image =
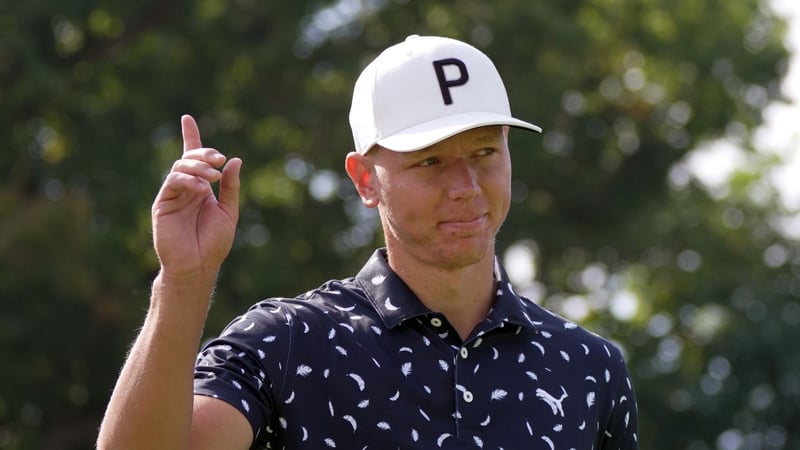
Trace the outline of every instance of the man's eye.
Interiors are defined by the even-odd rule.
[[[439,161],[438,159],[434,157],[430,157],[423,160],[419,163],[418,162],[418,166],[423,167],[427,167],[432,166],[438,163]]]
[[[476,153],[480,156],[486,156],[495,153],[496,150],[494,148],[488,147],[480,150]]]

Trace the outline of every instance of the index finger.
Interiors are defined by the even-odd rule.
[[[199,130],[195,120],[191,115],[183,115],[181,118],[181,123],[183,142],[183,148],[184,152],[202,147]]]

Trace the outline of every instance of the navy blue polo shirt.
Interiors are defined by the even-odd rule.
[[[493,306],[486,318],[464,342],[442,314],[427,309],[388,265],[383,248],[376,251],[355,278],[333,281],[296,298],[272,298],[257,303],[230,324],[219,337],[209,342],[199,354],[195,371],[195,393],[223,399],[241,411],[251,423],[255,438],[252,448],[319,449],[529,449],[562,450],[637,449],[637,409],[631,380],[621,353],[613,344],[515,294],[502,266],[496,262],[497,291]]]

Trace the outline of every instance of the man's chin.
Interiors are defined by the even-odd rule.
[[[487,257],[493,259],[493,255],[494,245],[486,246],[485,241],[480,245],[469,242],[462,242],[465,240],[461,240],[457,244],[441,250],[438,254],[442,266],[451,269],[455,269],[466,268],[484,262]]]

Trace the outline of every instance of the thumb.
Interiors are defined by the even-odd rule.
[[[218,200],[220,204],[229,214],[238,219],[240,182],[240,171],[243,161],[239,158],[231,158],[223,168],[219,186],[219,191]]]

